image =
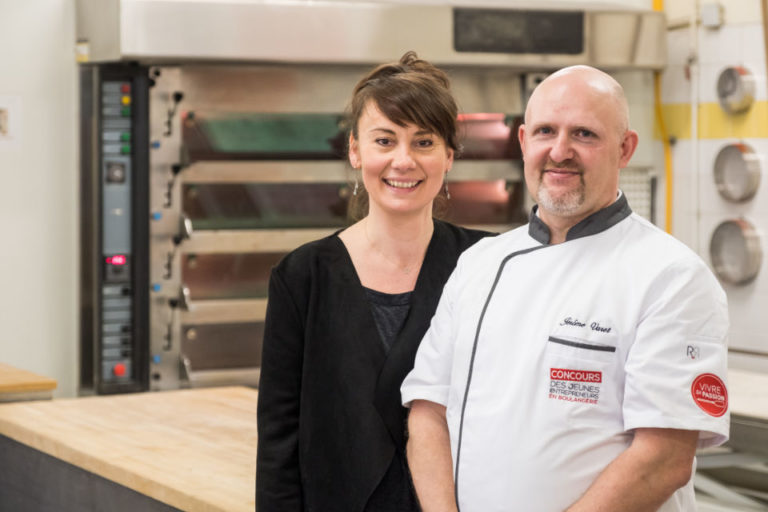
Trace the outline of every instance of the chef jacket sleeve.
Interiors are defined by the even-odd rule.
[[[406,377],[401,387],[402,404],[408,408],[413,400],[424,399],[447,407],[448,401],[453,361],[454,342],[456,335],[457,318],[454,311],[461,274],[462,256],[444,288],[435,313],[431,321],[429,329],[423,338],[416,355],[414,367]]]
[[[625,429],[644,428],[668,428],[700,431],[699,447],[719,445],[728,439],[729,423],[727,392],[727,331],[729,326],[726,296],[716,279],[701,260],[690,258],[670,265],[654,279],[643,300],[634,342],[629,351],[625,365],[626,376],[623,412]]]
[[[301,481],[298,456],[299,414],[303,344],[303,321],[293,300],[289,289],[277,271],[273,270],[269,284],[268,306],[266,315],[257,411],[257,425],[258,435],[256,485],[256,509],[260,512],[282,512],[303,510]]]

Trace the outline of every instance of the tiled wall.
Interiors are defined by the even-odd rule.
[[[697,27],[697,68],[689,66],[693,54],[690,27],[670,31],[668,35],[669,64],[663,75],[662,98],[668,131],[677,141],[673,148],[674,185],[673,234],[695,249],[708,263],[710,237],[717,225],[729,218],[745,217],[759,230],[764,256],[759,276],[750,284],[741,286],[723,285],[728,295],[731,318],[731,347],[735,349],[757,351],[768,354],[768,335],[762,325],[768,310],[768,178],[768,168],[763,161],[763,176],[757,195],[747,203],[739,204],[728,202],[718,194],[713,178],[713,164],[719,150],[728,143],[745,142],[761,155],[768,155],[768,95],[766,89],[766,62],[759,0],[742,0],[733,2],[723,2],[725,24],[718,29]],[[747,113],[733,115],[725,114],[718,102],[716,84],[722,70],[730,66],[744,66],[756,77],[755,101]],[[698,138],[695,145],[691,139],[691,81],[689,77],[692,70],[698,78]],[[768,358],[747,358],[736,356],[731,358],[734,366],[756,366],[768,369]],[[676,6],[666,11],[672,21],[683,19],[690,13]],[[698,158],[698,165],[692,164]]]

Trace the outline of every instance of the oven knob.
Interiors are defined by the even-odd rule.
[[[118,377],[123,377],[126,373],[126,368],[124,364],[122,363],[118,363],[113,366],[113,374]]]

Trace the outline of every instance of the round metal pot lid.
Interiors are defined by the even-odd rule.
[[[724,111],[730,114],[735,114],[748,110],[754,101],[755,89],[755,81],[751,72],[742,66],[735,66],[724,69],[720,74],[717,83],[717,93],[720,104]]]
[[[761,175],[761,166],[760,157],[747,144],[737,143],[725,146],[720,150],[715,159],[713,173],[716,186],[721,196],[727,200],[734,202],[744,202],[754,198],[759,186]]]
[[[714,231],[710,243],[710,257],[716,275],[724,282],[736,285],[744,285],[755,279],[759,272],[762,262],[762,252],[757,231],[749,221],[741,218],[723,221]]]

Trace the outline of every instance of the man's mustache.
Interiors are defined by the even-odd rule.
[[[550,160],[545,163],[543,170],[546,171],[553,169],[565,170],[574,172],[578,172],[579,174],[583,174],[582,168],[577,164],[571,160],[567,160],[562,162],[554,162]]]

